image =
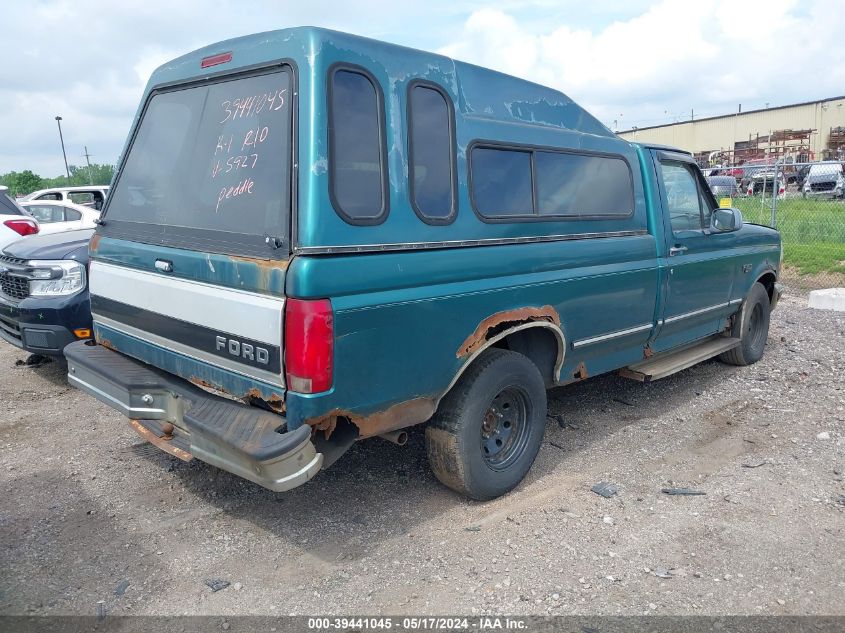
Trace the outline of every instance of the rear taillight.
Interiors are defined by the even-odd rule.
[[[37,234],[39,231],[39,226],[32,220],[24,219],[5,220],[4,225],[13,230],[22,236]]]
[[[306,393],[315,393],[330,390],[333,380],[333,348],[334,338],[332,303],[328,299],[310,300],[287,299],[285,308],[284,339],[284,349],[286,380],[288,389],[295,392]]]

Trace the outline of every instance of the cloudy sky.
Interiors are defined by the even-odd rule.
[[[206,44],[248,33],[307,24],[322,26],[443,53],[559,88],[594,113],[610,128],[624,129],[686,119],[694,108],[696,117],[733,112],[740,102],[745,110],[845,94],[845,54],[841,45],[845,22],[842,0],[656,0],[648,3],[638,0],[539,0],[515,1],[435,0],[407,3],[383,0],[358,0],[354,2],[225,0],[153,0],[116,2],[101,0],[31,0],[5,3],[3,17],[0,134],[0,172],[29,169],[44,176],[57,176],[64,171],[55,119],[60,114],[70,164],[82,164],[86,144],[94,163],[116,162],[149,72],[166,60]]]

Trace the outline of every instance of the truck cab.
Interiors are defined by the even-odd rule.
[[[776,231],[744,224],[737,210],[719,210],[691,156],[675,149],[628,144],[561,92],[442,56],[311,27],[269,32],[216,44],[167,63],[152,73],[96,233],[91,242],[90,291],[96,341],[67,347],[69,381],[125,414],[140,435],[181,459],[197,458],[279,492],[300,485],[339,458],[356,441],[378,436],[402,444],[410,426],[425,424],[428,459],[441,482],[477,500],[504,494],[522,481],[539,449],[546,418],[546,388],[621,369],[638,380],[656,379],[655,360],[673,369],[719,353],[738,365],[756,361],[762,353],[770,308],[777,302],[780,240]]]

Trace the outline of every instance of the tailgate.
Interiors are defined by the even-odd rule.
[[[159,248],[157,262],[167,262],[171,269],[168,273],[129,267],[98,259],[90,264],[90,283],[91,307],[97,340],[103,344],[202,386],[215,388],[240,398],[254,396],[277,403],[283,402],[284,386],[282,367],[282,320],[285,301],[283,297],[239,289],[178,276],[179,257],[168,257],[167,250]],[[223,264],[219,262],[215,270],[221,276]]]

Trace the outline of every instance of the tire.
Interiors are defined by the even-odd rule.
[[[768,334],[770,319],[770,301],[766,289],[759,283],[755,283],[749,292],[738,315],[734,318],[734,322],[731,330],[731,336],[739,338],[741,342],[738,346],[720,355],[719,359],[726,363],[739,366],[746,366],[757,362],[763,355]]]
[[[535,460],[545,431],[547,405],[544,381],[537,367],[524,355],[511,351],[494,348],[486,351],[467,369],[450,392],[443,398],[435,415],[426,430],[426,446],[431,469],[440,482],[458,492],[478,501],[494,499],[510,491],[522,481]]]

